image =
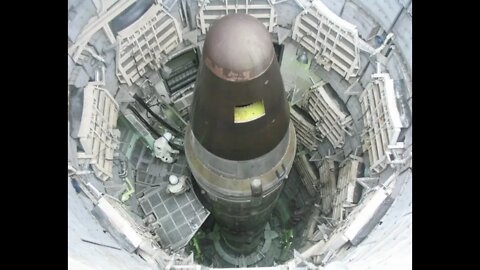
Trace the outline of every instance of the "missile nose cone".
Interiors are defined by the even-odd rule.
[[[235,81],[241,81],[250,80],[262,74],[270,65],[274,57],[274,51],[270,35],[265,26],[255,18],[246,14],[232,14],[223,17],[213,24],[206,36],[203,53],[203,59],[207,67],[216,75],[224,80]]]
[[[279,65],[276,59],[271,38],[265,26],[254,17],[244,14],[232,14],[223,17],[214,23],[207,33],[203,49],[203,56],[196,82],[190,115],[191,126],[196,138],[203,147],[213,154],[222,158],[230,160],[246,160],[258,157],[268,153],[277,146],[286,135],[289,125],[289,108],[286,100],[284,87]]]

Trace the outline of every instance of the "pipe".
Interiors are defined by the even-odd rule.
[[[134,114],[146,127],[151,132],[156,136],[157,136],[157,138],[161,136],[158,132],[154,129],[153,128],[140,114],[130,103],[127,107],[127,108],[131,110]]]
[[[143,99],[135,93],[133,96],[134,99],[144,108],[159,122],[163,125],[167,127],[171,133],[174,133],[174,135],[181,133],[181,131],[171,125],[164,120],[150,109]]]

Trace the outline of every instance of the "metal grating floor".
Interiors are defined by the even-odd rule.
[[[167,193],[166,188],[168,184],[166,181],[161,181],[160,186],[149,191],[147,195],[140,199],[140,205],[145,214],[148,215],[153,213],[157,221],[155,225],[157,225],[155,230],[160,239],[160,243],[163,248],[170,248],[173,250],[177,250],[187,244],[206,219],[210,213],[200,202],[192,189],[180,195],[174,195]]]
[[[183,176],[190,177],[190,172],[188,168],[185,156],[181,153],[175,162],[171,164],[165,163],[154,157],[151,152],[144,145],[134,148],[134,160],[129,160],[135,165],[135,192],[145,216],[154,215],[155,221],[152,225],[159,238],[159,241],[163,248],[169,248],[176,251],[185,246],[201,226],[210,213],[200,202],[192,189],[180,195],[174,195],[167,193],[168,179],[170,175]]]

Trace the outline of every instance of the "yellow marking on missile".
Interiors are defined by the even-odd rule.
[[[236,106],[234,109],[234,123],[243,123],[252,121],[257,119],[265,115],[265,108],[263,102],[263,101],[259,101],[246,105],[240,106]]]

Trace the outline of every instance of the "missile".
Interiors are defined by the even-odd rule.
[[[286,98],[283,82],[270,35],[264,25],[254,17],[244,14],[232,14],[225,16],[213,23],[206,35],[201,62],[197,76],[192,104],[190,110],[190,122],[187,128],[185,138],[185,152],[188,164],[194,177],[211,208],[215,221],[219,226],[222,239],[228,249],[241,254],[250,254],[262,243],[263,233],[292,166],[296,149],[295,131],[289,117],[289,108]]]

